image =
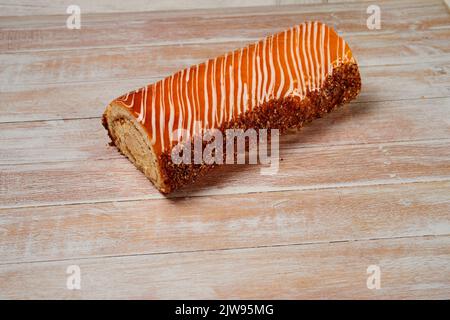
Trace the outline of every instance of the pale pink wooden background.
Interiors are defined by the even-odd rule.
[[[395,298],[450,298],[450,13],[442,0],[382,1],[372,2],[275,0],[205,1],[63,1],[0,1],[0,298],[357,298],[368,299]],[[312,18],[335,26],[352,47],[361,67],[363,90],[356,101],[282,139],[280,171],[276,176],[260,176],[258,166],[227,166],[218,169],[188,191],[184,190],[165,199],[139,171],[107,144],[108,139],[99,119],[106,104],[114,97],[185,67]],[[82,11],[82,30],[68,30],[65,26],[67,4],[79,4]],[[81,269],[81,290],[66,289],[66,267],[77,264]],[[367,5],[381,6],[382,30],[367,30]],[[368,265],[381,267],[381,290],[369,290],[366,285]]]

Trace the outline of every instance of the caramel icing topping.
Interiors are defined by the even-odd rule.
[[[283,98],[289,96],[296,96],[302,99],[310,91],[319,90],[326,78],[333,72],[333,67],[343,62],[354,61],[351,51],[345,41],[331,28],[320,22],[307,22],[280,33],[268,37],[246,47],[209,60],[204,63],[186,68],[162,80],[121,96],[114,101],[129,110],[145,128],[155,151],[159,154],[169,149],[174,143],[170,136],[176,129],[186,129],[192,136],[204,129],[218,128],[224,123],[270,100]]]

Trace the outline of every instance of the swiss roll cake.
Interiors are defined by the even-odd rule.
[[[304,124],[355,98],[360,91],[361,81],[357,63],[346,41],[331,28],[320,22],[306,22],[229,53],[210,59],[203,63],[183,69],[161,80],[125,94],[110,102],[103,115],[103,124],[107,130],[113,144],[163,193],[169,193],[196,180],[215,165],[210,163],[179,163],[173,160],[173,149],[181,140],[181,131],[185,143],[206,131],[214,129],[224,133],[227,129],[263,129],[285,131],[291,128],[299,128]]]

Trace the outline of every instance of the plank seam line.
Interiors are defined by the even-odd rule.
[[[69,121],[88,120],[101,119],[101,116],[92,116],[88,117],[76,117],[66,118],[44,119],[39,119],[16,121],[0,121],[0,129],[3,124],[7,125],[8,124],[34,123],[54,122],[61,121]],[[352,101],[347,105],[354,105],[374,103],[387,102],[413,101],[417,101],[440,100],[445,100],[450,99],[450,96],[437,96],[433,97],[409,98],[392,99],[378,100],[367,100],[360,101],[358,100]],[[379,109],[387,108],[392,109],[391,107],[379,106]],[[401,109],[409,109],[409,106],[402,106]],[[337,107],[336,111],[339,111],[341,107]]]
[[[2,55],[34,53],[57,52],[68,52],[88,50],[105,49],[143,48],[153,48],[190,45],[196,46],[211,45],[216,45],[234,43],[241,45],[244,43],[250,44],[261,39],[264,35],[260,37],[236,38],[217,37],[217,38],[202,40],[183,40],[163,41],[148,43],[127,44],[126,46],[114,45],[82,46],[50,48],[35,49],[7,50],[1,53]],[[368,36],[370,35],[376,38],[377,36],[396,35],[406,36],[412,34],[422,34],[433,33],[433,31],[450,30],[450,26],[437,26],[436,28],[427,30],[405,30],[397,31],[385,30],[378,32],[374,35],[373,32],[365,31],[350,31],[342,32],[342,36],[346,38],[350,38],[353,36]],[[8,29],[1,32],[16,31],[15,29],[8,30]],[[272,32],[275,33],[283,31],[281,28],[280,30]]]
[[[170,76],[173,72],[169,72],[159,77],[135,77],[131,78],[125,77],[116,77],[115,80],[100,79],[92,80],[78,80],[58,82],[54,81],[44,82],[46,81],[36,82],[31,82],[23,84],[18,83],[11,86],[8,84],[0,84],[0,90],[4,92],[11,93],[11,88],[21,88],[34,87],[40,86],[55,87],[63,85],[64,86],[72,86],[76,84],[87,84],[110,83],[117,83],[117,80],[121,82],[142,80],[143,82],[142,86],[153,83]],[[374,64],[369,65],[359,64],[360,70],[369,69],[374,69],[382,67],[394,67],[417,66],[424,66],[424,70],[430,70],[430,67],[435,66],[441,67],[450,63],[450,54],[446,54],[429,60],[421,59],[421,62],[414,61],[402,63]],[[205,62],[203,60],[197,59],[194,64]],[[175,72],[184,68],[187,66],[183,66],[175,70]],[[444,59],[440,58],[444,55]]]
[[[383,146],[402,146],[418,144],[419,143],[431,145],[438,144],[442,142],[450,142],[450,138],[435,138],[431,139],[416,139],[398,140],[375,142],[344,143],[338,144],[313,144],[296,146],[296,147],[281,146],[279,151],[288,151],[291,155],[293,150],[320,150],[353,149],[360,147]],[[5,168],[13,166],[22,166],[37,165],[50,164],[48,165],[56,164],[75,163],[89,161],[107,161],[121,159],[126,159],[126,157],[117,152],[114,155],[106,157],[86,158],[67,160],[41,161],[31,162],[0,163],[0,168],[4,167]],[[301,129],[297,132],[293,132],[283,137],[298,135],[302,134]],[[105,145],[106,148],[111,148],[115,150],[114,146]]]
[[[92,116],[88,117],[78,117],[80,118],[75,117],[67,118],[47,119],[38,119],[19,121],[3,121],[5,122],[0,121],[0,128],[1,130],[1,125],[5,124],[11,124],[30,123],[42,123],[49,122],[68,121],[88,120],[92,120],[97,119],[99,120],[103,117],[99,116]]]
[[[208,41],[208,40],[202,42],[198,41],[189,41],[157,42],[153,43],[129,44],[125,46],[115,45],[93,46],[62,48],[36,49],[11,50],[2,52],[0,55],[32,53],[60,52],[67,52],[88,50],[105,49],[117,49],[138,48],[152,48],[172,46],[191,45],[213,45],[217,44],[238,43],[247,42],[252,43],[257,41],[261,38],[247,38],[243,39],[233,38],[225,39],[227,38],[220,39],[220,37],[218,41],[216,39]]]
[[[229,248],[203,249],[160,252],[141,253],[131,254],[103,255],[87,257],[78,257],[58,259],[34,260],[19,262],[10,262],[0,263],[0,266],[18,265],[29,264],[49,263],[69,261],[84,260],[113,259],[156,256],[162,255],[185,254],[190,254],[210,252],[212,253],[216,252],[233,251],[256,250],[263,249],[308,246],[334,244],[380,241],[410,239],[446,238],[450,236],[450,234],[425,234],[421,235],[401,236],[387,237],[383,237],[360,239],[348,239],[324,241],[310,242],[279,244],[270,245],[248,246]]]
[[[328,13],[330,8],[335,12],[345,12],[359,4],[364,9],[364,4],[370,2],[353,3],[345,2],[325,3],[290,4],[279,6],[275,5],[259,6],[246,6],[206,8],[197,8],[177,10],[160,10],[107,12],[85,13],[86,16],[97,17],[108,16],[139,15],[144,15],[148,14],[155,15],[165,15],[159,18],[166,19],[171,17],[188,18],[202,18],[205,14],[209,14],[208,17],[215,19],[220,18],[224,19],[237,17],[246,18],[250,17],[271,16],[301,14]],[[404,4],[409,4],[408,9],[419,9],[434,8],[443,4],[437,0],[433,1],[409,1],[395,3],[387,1],[377,1],[387,10],[404,9]],[[18,19],[24,19],[32,17],[38,17],[38,18],[66,16],[62,14],[42,14],[40,15],[16,15],[0,16],[1,18]],[[255,8],[260,9],[262,12],[254,12]],[[312,11],[305,11],[305,8],[312,8]],[[249,13],[242,12],[242,10],[249,10]],[[213,14],[219,10],[221,14]],[[299,11],[292,12],[295,8]]]
[[[441,67],[446,64],[450,63],[450,55],[448,54],[440,54],[442,55],[434,56],[428,59],[424,58],[420,59],[419,57],[420,62],[414,61],[409,61],[402,63],[393,63],[375,64],[377,63],[369,64],[358,64],[360,69],[370,69],[382,67],[399,67],[412,65],[416,66],[418,65],[435,64]]]
[[[100,200],[96,201],[84,201],[60,203],[44,203],[36,205],[1,206],[0,207],[0,211],[5,210],[35,208],[86,205],[96,204],[119,203],[142,201],[151,201],[189,198],[196,197],[218,197],[236,195],[247,195],[259,193],[297,192],[317,191],[335,189],[343,189],[361,187],[392,186],[401,185],[427,183],[446,182],[450,182],[450,176],[444,176],[442,177],[419,177],[398,180],[380,180],[359,181],[347,183],[331,183],[327,185],[317,185],[290,187],[285,188],[281,187],[269,188],[257,190],[251,190],[246,192],[241,190],[237,192],[232,191],[237,188],[231,188],[224,192],[220,193],[216,192],[204,193],[199,192],[196,194],[195,192],[191,194],[181,193],[177,195],[165,196],[159,194],[155,194],[152,196],[132,198]]]

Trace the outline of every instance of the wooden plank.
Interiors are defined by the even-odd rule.
[[[189,198],[172,201],[167,199],[33,208],[7,209],[0,210],[0,248],[1,264],[11,263],[142,254],[224,249],[281,245],[316,243],[387,238],[450,234],[450,200],[447,194],[450,189],[450,181],[440,182],[391,185],[264,193],[257,193],[250,197],[246,194]]]
[[[49,120],[95,118],[100,118],[107,104],[115,98],[122,94],[136,89],[145,85],[147,81],[156,81],[156,79],[149,79],[109,80],[105,81],[70,83],[72,84],[35,85],[23,87],[24,86],[15,86],[0,92],[0,122],[16,122]]]
[[[450,179],[450,140],[444,140],[356,145],[286,149],[280,151],[279,171],[276,175],[268,176],[260,175],[261,166],[253,165],[224,165],[216,169],[198,182],[171,195],[171,198],[176,197],[296,190],[365,185],[403,183],[421,181],[445,181]],[[164,198],[141,173],[124,158],[113,159],[0,166],[0,208],[52,205],[145,199]]]
[[[412,38],[419,31],[446,29],[450,27],[448,20],[449,16],[441,2],[414,3],[400,9],[397,4],[389,2],[383,5],[383,26],[381,30],[368,30],[366,23],[366,5],[358,5],[338,10],[334,8],[325,10],[326,6],[317,6],[307,7],[315,10],[305,10],[304,6],[296,7],[280,12],[275,10],[251,11],[248,15],[240,10],[231,15],[221,10],[197,14],[183,15],[141,13],[123,14],[119,20],[113,15],[83,17],[82,30],[67,30],[64,26],[66,17],[28,17],[23,22],[17,17],[10,21],[4,18],[0,19],[0,49],[4,52],[47,50],[70,50],[82,48],[121,48],[135,46],[205,44],[229,42],[249,43],[268,35],[284,30],[304,21],[316,19],[332,25],[348,39],[356,34],[364,34],[370,37],[377,37],[384,34],[408,33]],[[391,46],[398,42],[392,41]]]
[[[113,149],[107,147],[110,140],[98,117],[94,119],[69,121],[67,120],[40,122],[20,122],[8,124],[3,124],[0,128],[0,164],[28,163],[62,161],[67,161],[91,159],[102,159],[117,158],[121,155]]]
[[[367,299],[396,298],[450,298],[450,236],[425,238],[410,238],[289,246],[196,252],[179,254],[144,255],[95,259],[4,265],[0,266],[0,290],[2,298],[85,298],[113,298],[174,299],[178,298],[205,299],[221,298],[225,299],[324,298],[350,298]],[[78,265],[81,270],[81,290],[66,290],[67,279],[66,268],[70,265]],[[381,290],[371,290],[367,288],[367,269],[369,265],[378,265],[381,271]]]
[[[238,43],[231,43],[201,44],[177,46],[138,47],[118,48],[91,48],[75,50],[26,52],[0,54],[0,85],[3,89],[18,86],[37,84],[68,83],[87,81],[139,78],[161,78],[188,66],[202,62],[212,57],[217,56],[243,46],[244,42]],[[346,38],[356,55],[360,66],[373,66],[395,64],[411,64],[433,62],[448,63],[450,59],[450,44],[444,40],[450,38],[450,29],[414,35],[402,34],[373,36],[369,35],[357,35]]]
[[[188,1],[170,0],[161,1],[155,0],[128,0],[127,2],[104,0],[88,1],[90,0],[78,0],[77,4],[81,9],[83,14],[88,13],[118,12],[149,11],[186,10],[213,8],[244,7],[269,6],[288,4],[302,4],[321,3],[326,1],[320,0],[225,0],[217,0],[213,1],[207,0],[192,0]],[[66,13],[66,8],[74,2],[67,0],[59,0],[50,2],[43,0],[36,0],[6,1],[4,0],[0,2],[0,16],[22,16],[45,15],[60,15]]]
[[[447,116],[450,112],[450,98],[440,98],[436,99],[405,100],[397,101],[352,103],[305,127],[302,132],[282,137],[280,148],[301,148],[317,146],[323,146],[388,142],[441,139],[450,138],[450,123]],[[0,126],[0,164],[19,164],[43,162],[106,159],[112,159],[122,157],[115,148],[108,148],[109,138],[99,118],[90,119],[58,121],[5,123]]]
[[[239,39],[243,37],[259,38],[307,20],[316,19],[336,26],[341,31],[368,32],[366,21],[368,15],[366,11],[368,3],[344,3],[337,4],[277,6],[271,7],[225,8],[210,10],[182,11],[118,13],[110,14],[83,14],[81,30],[67,30],[65,23],[68,15],[20,17],[2,17],[0,24],[2,28],[2,42],[11,40],[20,45],[14,49],[40,47],[44,48],[65,46],[74,47],[92,45],[92,39],[97,46],[103,37],[103,43],[111,44],[111,38],[123,41],[113,43],[116,45],[163,42],[176,40],[185,43],[233,37]],[[370,31],[374,34],[387,31],[395,32],[441,28],[448,28],[448,14],[442,0],[417,0],[404,3],[397,1],[378,1],[377,4],[383,8],[383,30]],[[29,45],[24,42],[31,41]]]
[[[100,117],[109,101],[122,94],[156,80],[156,79],[137,77],[132,79],[96,81],[91,83],[86,81],[66,84],[35,84],[24,87],[18,86],[12,86],[0,93],[0,122],[85,118]],[[450,97],[450,88],[447,84],[450,80],[450,63],[434,62],[436,63],[418,63],[406,66],[400,65],[362,67],[361,71],[363,84],[362,91],[357,101],[363,102],[444,97]]]

